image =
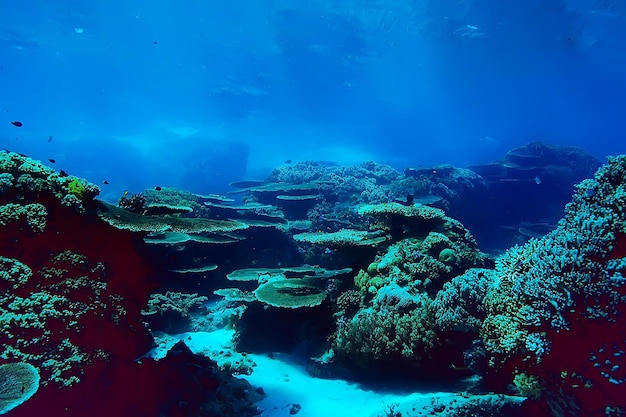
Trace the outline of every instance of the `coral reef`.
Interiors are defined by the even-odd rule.
[[[381,243],[385,242],[387,238],[379,233],[350,229],[341,229],[335,232],[307,232],[295,234],[292,236],[295,241],[319,245],[330,248],[335,248],[359,246],[370,246],[375,247]]]
[[[166,187],[156,189],[150,189],[146,190],[141,194],[145,200],[145,206],[154,205],[181,206],[188,207],[190,210],[187,215],[189,217],[209,217],[210,209],[204,204],[209,201],[215,201],[214,196],[204,196],[186,191]]]
[[[255,282],[259,284],[254,292],[255,299],[269,306],[292,309],[303,307],[314,307],[319,305],[325,300],[328,293],[328,282],[342,277],[352,272],[351,267],[338,270],[329,270],[316,266],[303,265],[299,267],[267,268],[247,268],[233,271],[226,276],[230,281],[247,282]],[[225,297],[232,295],[232,291],[220,291]],[[241,301],[249,301],[247,296]]]
[[[119,208],[95,200],[99,188],[82,180],[55,172],[24,156],[0,151],[0,230],[6,238],[0,242],[0,373],[23,362],[34,369],[42,385],[30,399],[12,410],[18,416],[34,415],[44,408],[55,412],[69,405],[67,416],[82,415],[95,406],[99,415],[160,415],[211,415],[248,415],[258,412],[243,394],[241,408],[230,408],[222,395],[232,381],[218,369],[247,373],[251,362],[224,355],[217,364],[191,354],[182,343],[160,361],[144,358],[153,341],[144,321],[151,322],[152,328],[174,332],[201,328],[203,320],[237,328],[237,348],[253,351],[301,350],[318,358],[309,366],[319,375],[378,375],[383,372],[457,379],[474,371],[491,391],[520,394],[531,411],[558,416],[597,415],[617,416],[626,412],[620,396],[626,382],[626,309],[626,156],[612,157],[592,178],[579,183],[562,219],[549,233],[512,247],[494,261],[480,251],[474,238],[462,223],[450,217],[463,195],[486,192],[484,179],[471,172],[446,166],[409,170],[403,175],[384,165],[366,163],[353,168],[306,163],[277,168],[266,181],[237,184],[245,202],[241,205],[223,196],[206,196],[160,188],[120,199]],[[548,182],[553,169],[538,144],[510,152],[501,165],[506,175],[482,167],[490,177],[537,185]],[[533,160],[546,176],[543,182],[508,176],[525,172]],[[211,292],[224,298],[219,308],[201,308]],[[538,234],[530,223],[520,223],[516,229],[525,238]],[[573,152],[570,159],[584,161],[587,170],[595,161]],[[159,268],[160,292],[154,293],[154,268]],[[482,407],[469,405],[458,413],[475,413]],[[0,410],[7,396],[0,389]],[[154,258],[151,266],[146,263],[147,252]],[[135,386],[146,386],[141,392],[131,392]]]
[[[533,239],[523,246],[513,247],[497,260],[496,272],[482,303],[486,316],[480,328],[480,334],[486,351],[490,377],[503,379],[503,384],[512,381],[546,410],[557,416],[592,415],[616,415],[626,412],[621,397],[626,378],[622,360],[626,347],[626,339],[622,330],[626,325],[626,214],[626,156],[609,157],[608,164],[599,169],[593,179],[584,180],[576,186],[572,202],[566,206],[565,216],[554,231],[540,239]]]
[[[332,349],[340,359],[347,360],[360,367],[377,369],[376,363],[382,361],[388,364],[410,363],[415,364],[429,357],[428,353],[437,343],[437,333],[428,308],[428,299],[414,306],[406,308],[384,307],[379,308],[371,307],[360,309],[351,319],[344,321],[340,320],[337,332],[334,337]]]

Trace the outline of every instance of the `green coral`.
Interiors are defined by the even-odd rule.
[[[437,259],[445,264],[452,265],[456,264],[459,260],[459,259],[454,250],[450,248],[445,248],[440,252]]]
[[[544,383],[540,379],[540,378],[534,375],[523,373],[519,373],[514,376],[513,383],[514,385],[521,395],[530,399],[535,400],[540,398],[545,388]]]
[[[84,200],[86,196],[87,190],[85,185],[82,181],[77,178],[71,180],[68,184],[68,189],[69,193],[75,196],[80,200]]]

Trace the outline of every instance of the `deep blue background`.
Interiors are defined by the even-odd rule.
[[[242,177],[255,178],[287,160],[332,160],[346,165],[372,159],[398,167],[450,163],[462,166],[497,159],[510,149],[533,140],[581,146],[599,158],[624,151],[626,131],[626,8],[623,2],[570,0],[301,1],[196,0],[182,1],[17,1],[0,0],[0,146],[41,159],[55,158],[55,167],[100,183],[107,179],[102,196],[115,201],[125,188],[135,192],[155,185],[174,186],[204,193],[224,191],[226,182]],[[19,129],[9,123],[16,119],[25,124]]]

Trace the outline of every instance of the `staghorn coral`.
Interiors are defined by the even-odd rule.
[[[192,294],[188,294],[168,291],[164,294],[156,293],[150,295],[147,307],[143,313],[147,315],[156,314],[166,315],[164,314],[174,313],[183,317],[189,317],[190,311],[197,307],[200,304],[208,300],[207,296],[201,296],[196,293]]]
[[[134,213],[143,214],[145,210],[147,202],[146,197],[141,193],[137,193],[129,196],[123,195],[118,201],[118,207],[122,208],[126,210]]]

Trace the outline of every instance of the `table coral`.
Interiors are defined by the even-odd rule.
[[[38,369],[28,363],[18,362],[14,362],[0,365],[0,380],[2,383],[0,386],[0,415],[5,414],[23,403],[32,397],[38,391],[40,378]]]

